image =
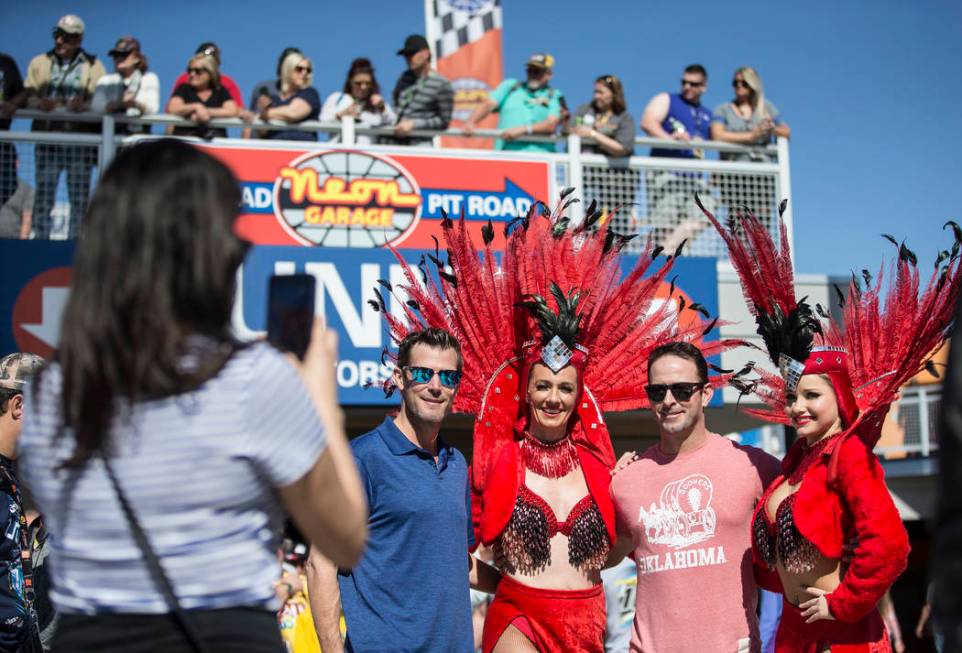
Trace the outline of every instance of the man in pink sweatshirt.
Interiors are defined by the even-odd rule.
[[[656,349],[648,360],[649,384],[646,388],[660,433],[660,440],[615,475],[610,486],[618,520],[620,550],[632,553],[638,569],[635,613],[630,651],[634,653],[686,653],[695,651],[759,653],[760,646],[756,613],[758,590],[753,577],[750,546],[750,522],[755,504],[779,470],[779,461],[758,448],[739,445],[706,429],[704,410],[714,391],[708,383],[707,364],[699,349],[688,343],[672,342]]]

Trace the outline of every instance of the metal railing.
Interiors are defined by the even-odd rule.
[[[774,232],[778,201],[791,196],[788,140],[779,139],[776,146],[750,147],[712,141],[691,143],[643,137],[635,140],[637,148],[698,149],[705,158],[654,157],[646,155],[616,158],[581,151],[593,141],[572,135],[524,137],[526,141],[555,143],[556,152],[510,152],[510,156],[529,157],[553,162],[557,187],[575,187],[585,201],[572,207],[572,219],[579,220],[585,207],[593,201],[607,213],[617,208],[612,219],[617,231],[640,235],[626,249],[639,252],[649,236],[670,251],[687,239],[686,254],[727,258],[727,250],[692,201],[696,192],[707,208],[724,221],[729,212],[743,205],[750,207]],[[15,143],[22,180],[37,180],[41,210],[49,204],[51,167],[74,172],[70,182],[57,185],[49,231],[42,228],[44,217],[34,215],[36,237],[71,237],[76,234],[77,212],[70,209],[90,189],[83,184],[96,182],[97,172],[105,167],[130,136],[118,133],[117,125],[131,125],[144,132],[160,127],[190,127],[196,124],[179,117],[163,114],[138,117],[114,114],[75,113],[59,110],[48,113],[24,110],[17,113],[15,119],[49,119],[100,124],[95,133],[0,131],[0,144]],[[233,131],[250,127],[255,133],[281,130],[311,132],[330,138],[328,142],[297,141],[299,147],[329,147],[332,141],[355,149],[377,149],[379,145],[357,144],[359,135],[383,142],[393,137],[392,127],[373,128],[356,125],[350,117],[339,122],[307,121],[295,124],[255,121],[248,123],[238,118],[212,120],[208,125]],[[416,147],[432,147],[440,135],[494,138],[498,130],[476,130],[470,134],[452,129],[444,131],[416,130],[409,135],[421,141]],[[0,170],[10,166],[9,151],[0,149]],[[791,202],[785,215],[790,239],[792,232]],[[50,161],[50,150],[55,150],[60,159]],[[217,142],[238,142],[234,139],[213,139]],[[265,140],[264,144],[277,144],[278,140]]]
[[[876,447],[875,452],[884,457],[906,454],[918,454],[928,456],[939,448],[938,435],[938,421],[942,390],[940,386],[915,386],[902,389],[902,397],[893,408],[893,415],[903,434],[902,444],[892,446]]]

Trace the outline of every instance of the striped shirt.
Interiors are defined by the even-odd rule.
[[[326,438],[312,402],[293,367],[271,346],[261,342],[236,352],[219,374],[191,393],[135,404],[126,418],[115,418],[111,431],[112,466],[184,608],[217,608],[235,606],[274,607],[273,583],[279,574],[276,550],[283,511],[276,489],[298,481],[315,463],[326,446]],[[63,375],[55,364],[46,372],[37,391],[27,393],[28,408],[19,446],[20,471],[46,518],[51,537],[52,599],[59,610],[68,613],[166,613],[167,607],[147,569],[99,458],[91,459],[83,469],[58,470],[75,448],[71,431],[60,433],[59,402]]]
[[[409,70],[401,75],[393,92],[393,98],[397,113],[397,121],[412,120],[416,129],[433,129],[442,130],[447,128],[450,122],[453,110],[454,96],[452,85],[447,79],[435,71],[429,71],[427,76],[419,77]]]

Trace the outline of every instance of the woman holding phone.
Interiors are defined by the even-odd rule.
[[[122,150],[98,184],[77,249],[73,288],[64,315],[69,324],[50,365],[34,383],[20,445],[21,470],[56,537],[52,539],[53,601],[61,618],[53,644],[53,651],[238,651],[282,653],[273,587],[280,520],[286,508],[304,535],[327,556],[348,567],[359,559],[366,532],[365,498],[346,441],[333,378],[336,338],[317,322],[303,363],[263,342],[244,344],[234,338],[230,325],[236,274],[248,246],[234,231],[240,199],[238,182],[220,161],[184,142],[166,139],[141,143]]]

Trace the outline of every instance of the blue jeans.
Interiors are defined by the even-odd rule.
[[[92,171],[97,159],[97,148],[89,146],[67,145],[46,145],[38,144],[35,149],[36,185],[33,218],[34,231],[36,239],[50,239],[51,214],[56,198],[56,192],[61,172],[66,171],[67,190],[70,203],[69,210],[67,239],[74,239],[78,236],[81,217],[85,214],[89,199]]]

